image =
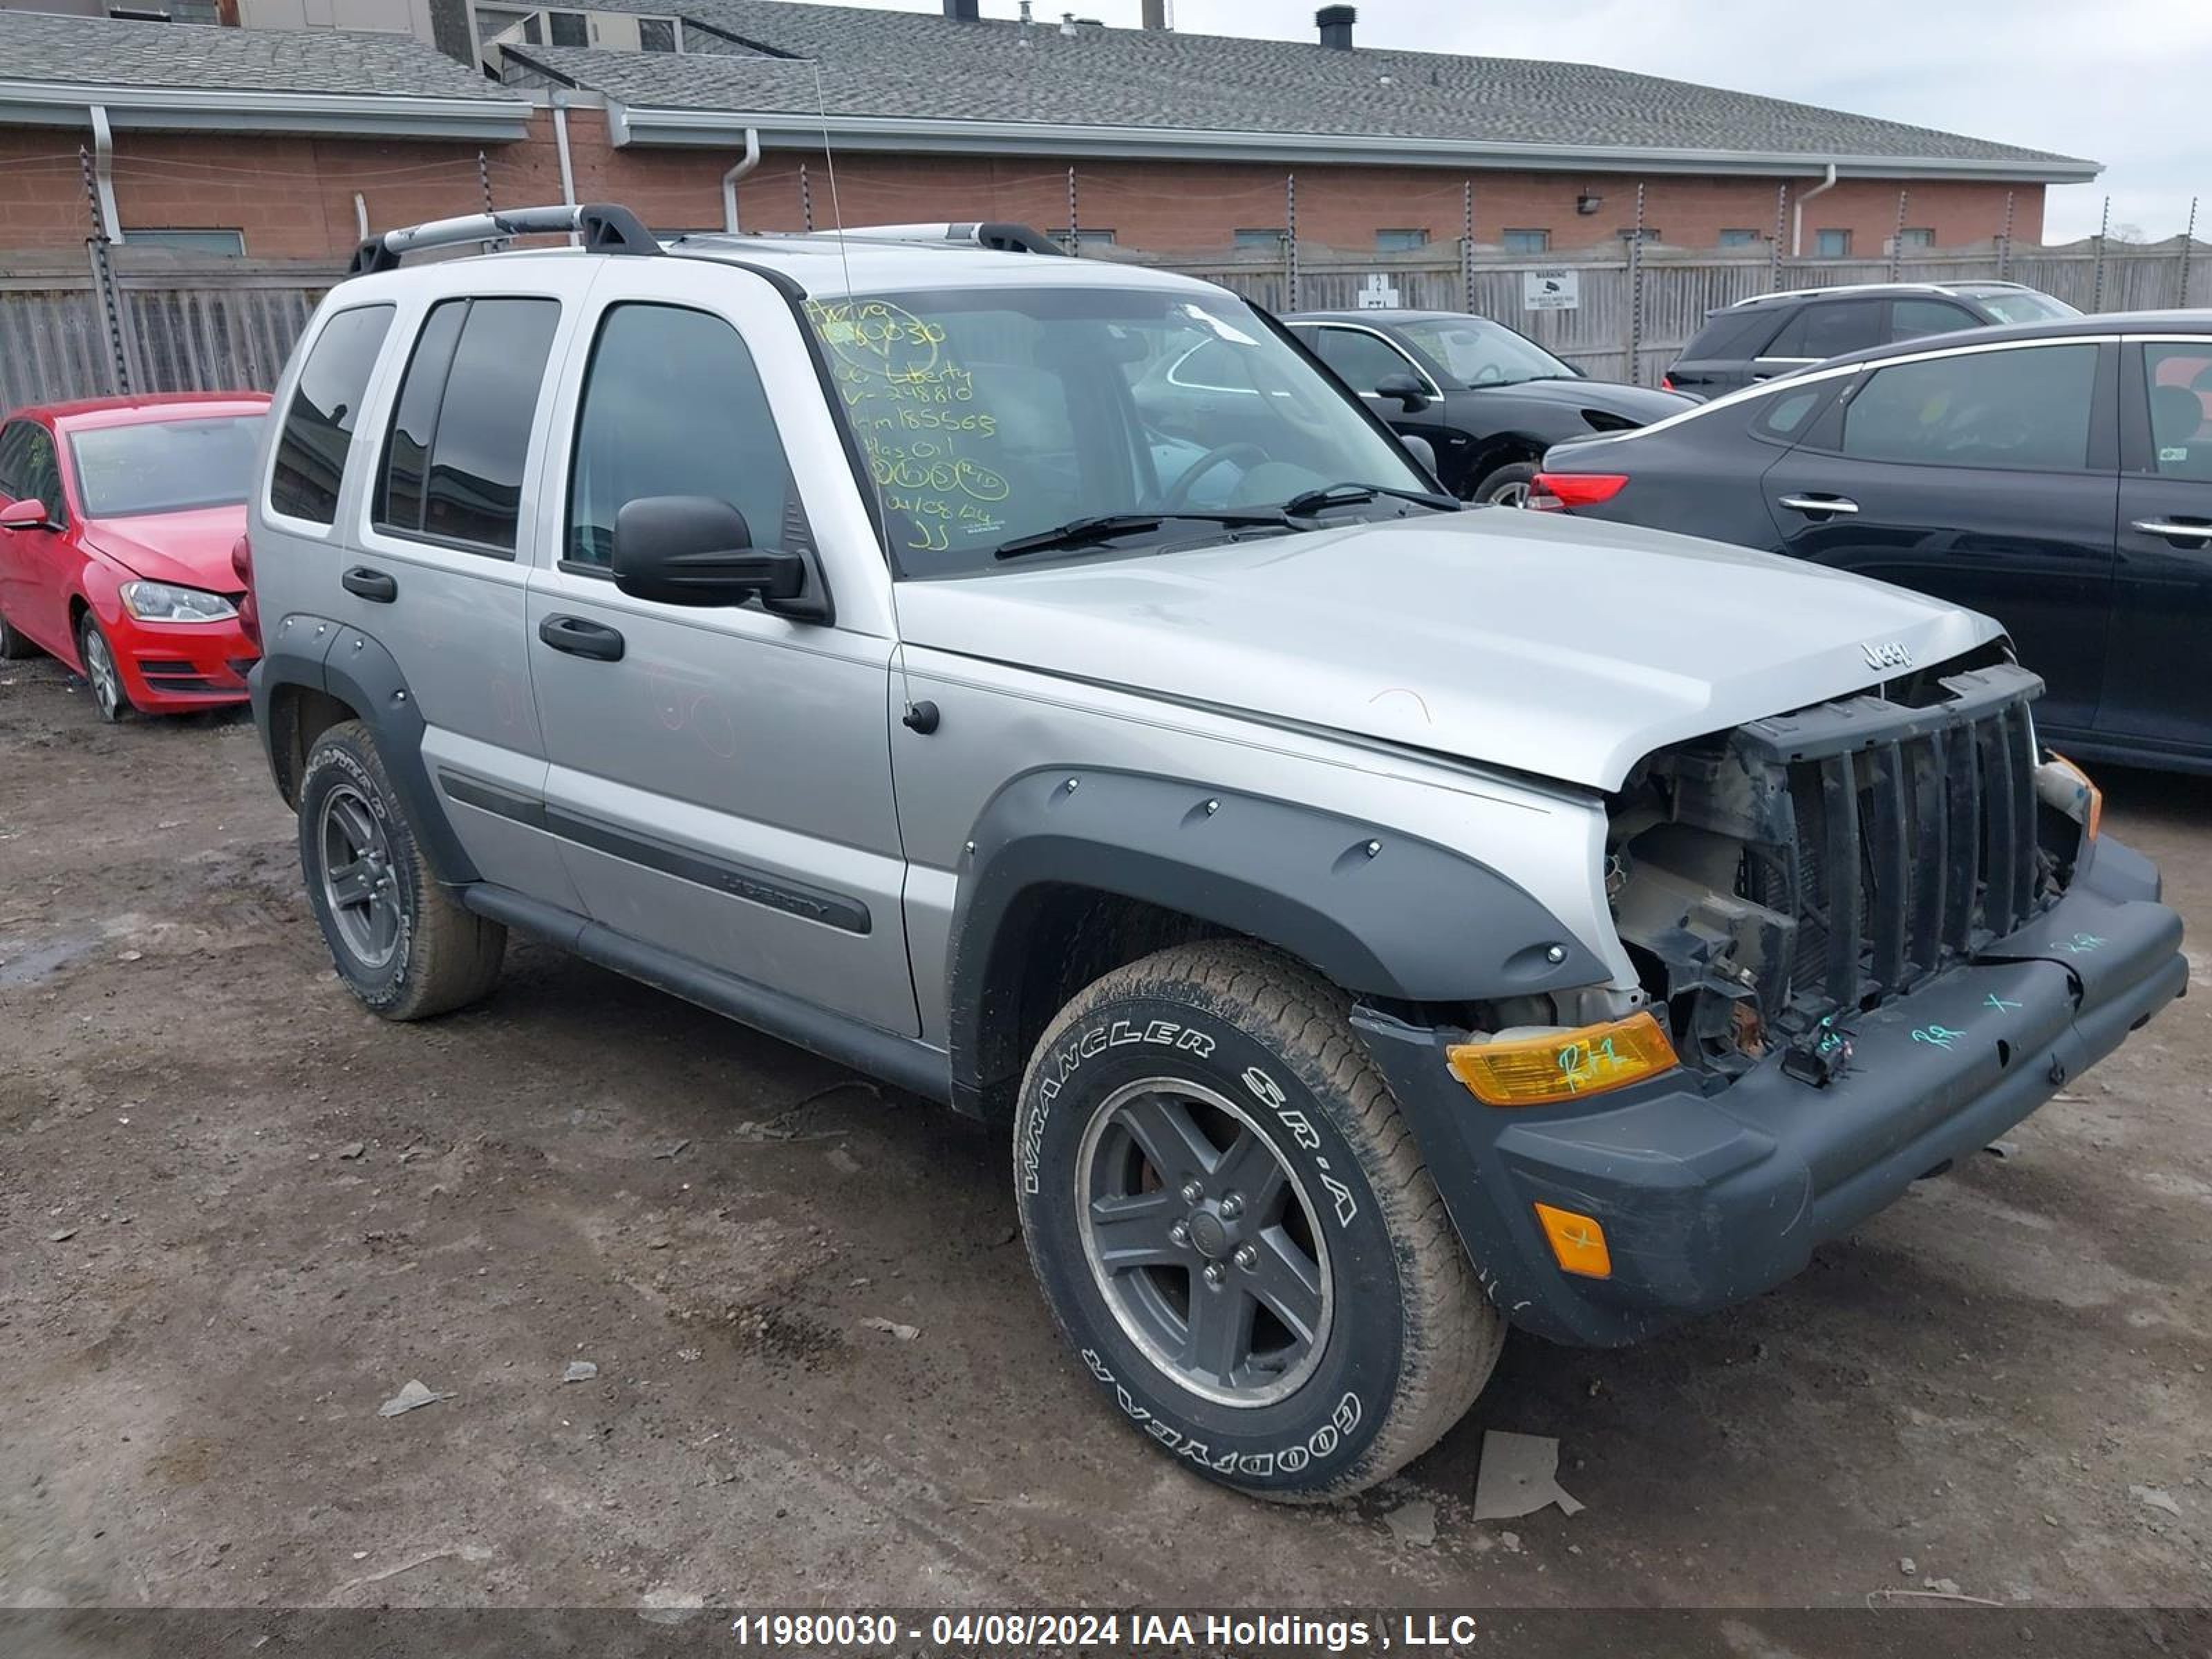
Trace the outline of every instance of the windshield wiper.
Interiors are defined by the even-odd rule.
[[[1236,526],[1291,527],[1285,510],[1271,508],[1260,510],[1128,512],[1085,516],[1047,530],[1009,540],[996,549],[994,556],[1001,561],[1035,553],[1073,548],[1101,543],[1116,537],[1156,530],[1170,521],[1189,521]]]
[[[1302,517],[1340,505],[1353,505],[1385,496],[1407,501],[1443,510],[1457,510],[1462,504],[1455,498],[1429,491],[1403,489],[1348,480],[1303,492],[1283,504],[1281,511],[1287,517]]]

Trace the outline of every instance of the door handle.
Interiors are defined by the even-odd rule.
[[[2146,534],[2176,539],[2212,542],[2212,522],[2149,519],[2132,521],[2131,527],[2137,532]]]
[[[574,616],[555,615],[544,618],[538,629],[540,639],[551,648],[568,654],[603,661],[621,661],[626,650],[623,635],[616,629]]]
[[[1808,514],[1856,514],[1860,509],[1855,501],[1838,496],[1802,495],[1786,495],[1778,498],[1780,507]]]
[[[355,567],[344,572],[341,579],[342,586],[346,591],[370,602],[389,604],[396,599],[398,590],[396,580],[391,574],[366,567]]]

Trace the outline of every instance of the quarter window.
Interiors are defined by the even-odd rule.
[[[558,302],[543,298],[500,298],[447,300],[431,309],[415,347],[394,411],[374,516],[379,528],[507,556],[515,549],[523,475],[538,400],[559,314]]]
[[[1400,352],[1376,335],[1359,330],[1340,327],[1321,327],[1316,343],[1316,354],[1355,392],[1367,394],[1375,392],[1381,380],[1389,376],[1413,373],[1413,367]]]
[[[326,526],[334,523],[344,467],[366,388],[395,311],[389,305],[357,307],[337,313],[326,321],[302,368],[284,419],[275,455],[268,507],[274,513]]]
[[[625,304],[611,309],[601,325],[586,373],[579,416],[564,559],[597,570],[610,568],[617,515],[629,501],[657,495],[704,495],[726,500],[742,513],[756,544],[788,547],[809,540],[797,504],[789,467],[757,367],[741,337],[726,321],[703,313],[659,304]]]
[[[2075,471],[2086,465],[2097,351],[2094,343],[1966,353],[1878,369],[1849,403],[1844,416],[1843,450],[1856,459],[1967,467]]]

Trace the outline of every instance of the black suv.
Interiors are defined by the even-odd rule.
[[[1845,354],[1905,339],[1984,326],[2055,321],[2079,315],[2077,309],[2054,297],[2017,283],[1991,281],[1954,284],[1890,283],[1842,286],[1761,295],[1714,311],[1662,382],[1667,388],[1699,398],[1712,397]]]

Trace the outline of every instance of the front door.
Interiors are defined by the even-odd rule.
[[[7,428],[4,453],[9,472],[0,489],[10,500],[36,500],[46,507],[47,525],[0,532],[0,605],[15,627],[46,650],[72,660],[77,655],[69,615],[69,592],[81,557],[65,536],[70,511],[62,482],[54,434],[42,425],[25,420]]]
[[[1370,411],[1402,434],[1420,436],[1431,444],[1441,461],[1445,451],[1441,437],[1444,412],[1444,398],[1428,374],[1378,331],[1358,325],[1324,324],[1312,331],[1315,351],[1364,401]],[[1422,385],[1428,401],[1419,410],[1407,410],[1401,398],[1379,392],[1376,388],[1385,379],[1409,376]]]
[[[2105,694],[2097,734],[2136,746],[2212,759],[2212,666],[2206,659],[2212,639],[2212,336],[2130,342],[2124,352],[2123,463],[2118,505],[2118,562]]]
[[[890,639],[747,605],[699,609],[631,598],[615,588],[610,566],[617,516],[629,501],[669,495],[720,497],[740,510],[754,545],[811,551],[810,517],[777,432],[779,404],[823,396],[788,307],[764,280],[724,266],[672,259],[624,263],[620,297],[597,298],[565,384],[554,452],[567,456],[558,556],[534,574],[528,611],[532,672],[550,759],[545,819],[562,847],[587,914],[612,930],[700,963],[905,1035],[919,1030],[901,911],[904,866],[892,799],[888,738]]]
[[[2039,725],[2085,732],[2093,724],[2104,684],[2106,621],[2112,604],[2117,469],[2112,396],[2117,349],[2066,340],[1992,350],[1971,349],[1873,368],[1856,380],[1806,439],[1765,473],[1767,504],[1784,550],[1796,556],[1893,582],[1993,616],[2012,636],[2022,663],[2047,681]]]

